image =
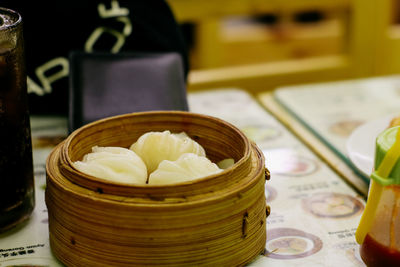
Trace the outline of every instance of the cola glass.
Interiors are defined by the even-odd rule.
[[[24,44],[22,32],[22,19],[19,13],[9,9],[4,8],[0,8],[0,233],[10,229],[28,219],[34,207],[34,190],[33,167],[31,136],[28,105],[27,100],[27,79],[24,58]]]

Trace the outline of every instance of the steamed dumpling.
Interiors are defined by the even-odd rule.
[[[229,158],[222,160],[217,163],[217,166],[221,169],[226,169],[234,165],[234,163],[235,163],[233,158]]]
[[[120,147],[100,147],[96,146],[92,148],[92,152],[84,156],[83,160],[74,162],[74,166],[80,171],[87,174],[106,180],[117,182],[133,184],[145,184],[147,180],[147,169],[145,164],[139,156],[129,149]]]
[[[165,160],[176,161],[183,153],[193,153],[200,156],[205,156],[206,154],[202,146],[187,136],[184,132],[177,134],[172,134],[167,130],[163,132],[149,132],[144,134],[129,148],[140,156],[147,166],[148,173],[152,173],[159,165],[161,161]]]
[[[221,171],[216,164],[211,162],[210,160],[203,156],[199,156],[195,154],[191,153],[187,153],[182,155],[175,161],[165,160],[160,163],[158,168],[153,172],[149,176],[148,184],[155,185],[159,185],[176,183],[193,180],[199,178],[203,177],[220,172]]]

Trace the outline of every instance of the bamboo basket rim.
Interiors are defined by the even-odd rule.
[[[142,207],[140,208],[146,209],[150,208],[155,210],[158,209],[165,210],[169,208],[173,208],[182,207],[190,209],[196,206],[201,206],[207,203],[211,203],[224,201],[228,199],[233,195],[238,194],[245,189],[242,188],[260,182],[255,178],[262,174],[265,170],[264,164],[259,162],[265,162],[264,156],[260,149],[254,144],[251,145],[255,157],[256,158],[257,168],[252,170],[252,178],[244,183],[242,183],[240,187],[232,186],[225,188],[227,190],[222,190],[223,194],[221,194],[221,189],[217,195],[213,193],[206,197],[205,198],[203,193],[202,198],[193,200],[177,202],[166,202],[163,200],[144,202],[135,202],[137,201],[128,202],[121,200],[121,197],[127,197],[119,195],[104,193],[100,194],[94,190],[86,187],[83,187],[64,177],[63,181],[67,181],[70,183],[67,187],[62,185],[57,179],[51,178],[53,184],[79,197],[87,200],[96,201],[113,204],[117,203],[122,206],[134,206],[137,208]],[[47,174],[51,173],[49,169],[49,161],[54,157],[60,156],[55,148],[47,159],[46,170]],[[62,146],[61,142],[56,148]],[[110,198],[105,198],[102,196],[110,196]]]
[[[232,124],[228,122],[213,116],[186,111],[146,111],[142,112],[137,112],[107,117],[87,124],[73,131],[63,142],[64,144],[61,152],[63,156],[62,158],[66,163],[61,166],[73,172],[78,173],[90,182],[99,185],[97,188],[101,188],[105,186],[115,188],[126,188],[129,192],[129,189],[155,189],[159,190],[183,187],[189,187],[195,183],[199,183],[206,182],[221,175],[226,175],[239,166],[244,166],[250,158],[252,144],[242,131]],[[150,118],[156,116],[161,116],[166,115],[177,117],[183,117],[183,116],[205,120],[211,120],[216,123],[223,125],[233,131],[244,142],[243,156],[231,166],[217,173],[193,180],[164,185],[134,184],[130,184],[119,182],[109,181],[92,176],[84,173],[75,168],[70,156],[70,146],[74,139],[82,132],[102,124],[104,125],[110,121],[117,121],[121,119],[126,119],[130,118],[134,119],[138,117],[146,117]],[[74,177],[68,176],[67,179],[81,186],[85,186],[80,183],[79,179],[75,179]]]

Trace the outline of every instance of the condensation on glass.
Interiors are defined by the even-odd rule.
[[[26,72],[24,58],[24,44],[22,30],[22,18],[17,12],[4,8],[0,8],[0,233],[10,229],[28,219],[34,207],[34,189],[33,168],[31,136],[27,95]]]

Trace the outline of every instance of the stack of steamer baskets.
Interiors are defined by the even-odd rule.
[[[232,125],[217,118],[186,112],[159,111],[128,114],[104,119],[87,125],[75,131],[63,142],[54,149],[47,160],[47,177],[46,200],[49,216],[50,245],[55,256],[68,266],[137,266],[160,265],[183,266],[191,265],[222,266],[245,265],[264,250],[266,239],[266,213],[265,186],[266,172],[263,155],[255,145],[249,141],[243,133]],[[127,185],[104,181],[77,171],[72,165],[73,161],[81,160],[84,155],[90,152],[93,146],[111,146],[128,147],[145,132],[166,130],[177,132],[185,132],[193,139],[203,146],[209,159],[214,162],[229,158],[236,160],[234,165],[217,174],[208,176],[194,181],[161,186],[137,185]]]

